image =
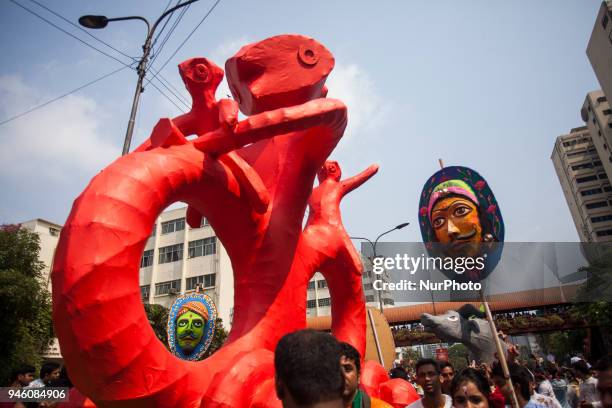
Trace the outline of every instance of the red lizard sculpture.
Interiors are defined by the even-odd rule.
[[[96,176],[75,202],[60,237],[52,273],[54,323],[65,361],[77,387],[100,407],[180,406],[233,407],[280,406],[273,389],[273,349],[283,334],[305,327],[306,284],[314,272],[308,265],[295,262],[305,209],[316,173],[342,136],[346,123],[346,107],[339,101],[325,98],[324,82],[334,65],[332,54],[315,40],[294,34],[274,37],[242,48],[226,65],[230,87],[247,119],[237,122],[233,102],[213,102],[219,75],[209,61],[196,61],[194,71],[204,85],[195,86],[184,68],[181,72],[195,103],[191,112],[178,118],[160,120],[149,140],[131,154],[121,157]],[[168,205],[176,201],[188,202],[190,221],[200,214],[206,215],[232,260],[235,285],[234,323],[226,344],[210,358],[197,363],[178,360],[157,340],[146,319],[140,299],[138,284],[138,263],[156,216]],[[184,137],[195,132],[195,140]],[[197,105],[201,98],[209,104]]]

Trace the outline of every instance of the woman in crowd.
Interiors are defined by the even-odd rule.
[[[482,373],[475,369],[471,368],[466,368],[458,375],[454,377],[451,387],[451,393],[453,400],[453,408],[504,408],[504,403],[503,398],[501,399],[493,395],[488,380]]]

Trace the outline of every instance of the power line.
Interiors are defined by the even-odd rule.
[[[154,51],[154,56],[149,64],[150,67],[156,60],[160,54],[162,49],[163,49],[171,35],[172,35],[178,25],[186,13],[190,6],[188,5],[182,9],[181,9],[180,13],[178,17],[174,22],[168,33],[167,33],[158,49]],[[178,0],[177,2],[177,3],[181,0]]]
[[[180,91],[175,87],[160,73],[151,68],[153,72],[157,74],[157,77],[154,79],[160,80],[172,89],[172,90],[169,89],[170,92],[187,106],[190,108],[190,103],[189,99],[186,98],[181,91]]]
[[[162,71],[168,63],[178,52],[190,38],[195,32],[199,27],[208,17],[220,2],[222,0],[216,0],[214,4],[200,21],[188,35],[185,39],[177,48],[172,54],[164,63],[158,72]],[[155,74],[149,81],[149,82],[157,76]]]
[[[173,95],[176,97],[179,102],[180,102],[189,109],[191,108],[189,104],[184,101],[180,96],[175,93],[162,81],[161,81],[159,77],[156,78],[156,80]]]
[[[119,50],[110,44],[93,35],[89,31],[74,23],[68,19],[46,6],[35,0],[28,0],[36,4],[40,7],[44,9],[73,26],[85,33],[92,38],[105,45],[120,54],[134,61],[138,60],[137,59]]]
[[[150,86],[151,85],[170,101],[181,113],[185,113],[185,111],[179,106],[170,98],[158,87],[152,82],[150,82]]]
[[[171,19],[174,13],[174,11],[172,11],[169,17],[165,20],[163,25],[162,27],[153,40],[151,47],[153,50],[153,48],[157,42],[157,41],[163,32],[166,27],[168,23]],[[169,0],[163,12],[162,11],[162,15],[167,11],[170,6],[173,0]],[[178,5],[180,0],[177,0],[176,6],[177,5]]]
[[[78,87],[70,91],[50,100],[39,105],[33,107],[24,112],[4,120],[0,124],[1,125],[5,124],[28,114],[32,112],[48,105],[63,98],[68,96],[84,88],[94,84],[129,67],[131,66],[124,66],[104,75],[96,79]]]
[[[115,57],[101,50],[79,38],[73,34],[67,31],[48,20],[32,10],[26,7],[14,0],[10,0],[11,2],[32,14],[61,31],[80,42],[89,47],[110,58],[111,58],[125,66],[129,67],[129,65]]]

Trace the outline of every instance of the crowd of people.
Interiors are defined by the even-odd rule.
[[[351,344],[340,342],[329,334],[312,330],[300,330],[283,337],[276,346],[274,361],[276,375],[275,384],[276,393],[285,408],[397,408],[397,404],[391,405],[368,393],[360,384],[362,356]],[[508,365],[510,377],[520,408],[612,408],[612,357],[604,358],[593,366],[583,359],[576,357],[571,359],[571,367],[560,367],[548,361],[535,361],[535,366],[511,360]],[[408,373],[401,365],[390,370],[389,378],[401,379],[412,385],[420,397],[406,408],[511,408],[513,398],[510,383],[505,377],[500,364],[476,364],[457,372],[449,362],[439,362],[432,359],[420,359]],[[14,371],[9,387],[16,388],[61,387],[73,387],[65,368],[53,362],[43,364],[37,378],[34,367],[25,365]],[[0,407],[37,408],[58,406],[51,403],[0,403]]]
[[[559,367],[552,363],[538,364],[530,369],[527,365],[512,361],[508,363],[510,382],[506,379],[500,364],[470,366],[457,373],[449,362],[438,362],[432,359],[421,359],[414,365],[415,374],[411,376],[400,366],[389,371],[390,378],[400,378],[412,383],[422,396],[406,408],[508,408],[512,406],[513,388],[520,408],[612,408],[612,358],[601,359],[593,368],[584,359],[574,358],[570,368]],[[277,394],[284,407],[340,408],[391,407],[387,403],[368,395],[359,384],[361,358],[352,346],[337,341],[330,335],[309,330],[304,330],[287,335],[278,343],[275,360]]]

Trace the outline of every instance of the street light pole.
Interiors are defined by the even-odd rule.
[[[144,91],[143,83],[146,73],[146,68],[151,48],[151,43],[153,35],[159,23],[174,11],[199,0],[188,0],[169,9],[160,16],[151,27],[146,18],[139,16],[133,16],[113,18],[107,18],[106,16],[94,15],[86,15],[79,18],[79,23],[86,28],[95,29],[101,29],[107,26],[108,22],[130,20],[141,20],[147,25],[147,36],[143,48],[143,55],[139,62],[137,69],[138,78],[127,128],[123,146],[122,155],[125,155],[129,153],[134,126],[140,98],[140,94]]]
[[[410,224],[406,222],[401,224],[400,224],[389,230],[382,233],[376,238],[374,242],[367,238],[361,237],[349,237],[352,239],[363,240],[368,242],[372,246],[373,255],[370,259],[371,264],[373,265],[373,260],[377,258],[376,246],[380,238],[385,235],[392,232],[404,228]],[[379,303],[379,307],[382,314],[384,309],[383,305],[382,294],[382,290],[379,290],[378,293]]]

